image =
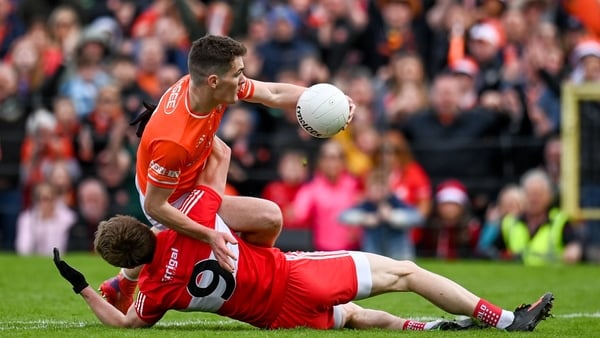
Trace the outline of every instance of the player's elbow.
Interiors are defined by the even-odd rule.
[[[149,199],[144,200],[144,211],[151,217],[155,219],[159,219],[160,217],[158,216],[160,212],[161,208],[161,203],[158,203],[153,201]]]

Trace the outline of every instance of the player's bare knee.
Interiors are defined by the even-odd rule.
[[[402,260],[398,261],[398,263],[401,267],[403,272],[406,274],[412,274],[422,269],[422,268],[415,263],[415,262],[408,260]]]

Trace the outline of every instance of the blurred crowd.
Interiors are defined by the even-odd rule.
[[[283,249],[361,249],[403,259],[419,257],[506,259],[520,259],[526,263],[600,261],[600,224],[570,219],[558,208],[561,148],[561,84],[566,83],[600,82],[600,2],[591,0],[119,0],[94,1],[0,0],[0,249],[19,253],[49,255],[54,245],[65,251],[90,251],[97,222],[120,212],[145,220],[136,194],[133,165],[138,139],[129,123],[141,110],[143,101],[157,103],[162,92],[187,72],[187,52],[191,42],[206,34],[230,35],[246,44],[245,75],[254,79],[310,85],[321,82],[334,83],[352,98],[357,107],[351,127],[328,140],[313,138],[299,128],[294,111],[277,111],[245,102],[227,109],[218,135],[233,148],[228,193],[264,197],[279,203],[284,215],[284,232],[279,243]],[[597,203],[600,180],[593,172],[583,188],[582,203]],[[581,108],[590,115],[589,125],[598,125],[599,104],[592,102]],[[546,250],[535,235],[539,232],[553,241],[543,258],[531,252]],[[590,142],[600,142],[592,132]]]

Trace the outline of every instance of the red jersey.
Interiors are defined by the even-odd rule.
[[[214,136],[218,130],[226,105],[219,105],[207,114],[198,114],[190,109],[189,104],[188,92],[190,84],[190,78],[187,74],[169,88],[162,96],[157,107],[145,128],[137,151],[136,170],[137,183],[142,194],[146,193],[147,184],[151,184],[161,188],[175,189],[168,202],[176,201],[183,193],[191,191],[194,187],[198,176],[212,150],[212,143]],[[254,84],[252,80],[248,80],[239,88],[238,99],[246,99],[252,97],[254,93]]]
[[[144,266],[139,276],[139,293],[134,304],[138,317],[148,323],[155,323],[169,310],[214,312],[262,328],[289,328],[302,326],[323,329],[335,327],[334,306],[367,296],[371,289],[371,276],[367,260],[362,254],[343,251],[306,253],[284,253],[276,248],[257,247],[240,240],[237,245],[228,244],[230,249],[238,256],[233,274],[221,269],[210,246],[168,229],[157,234],[157,246],[152,262]],[[222,199],[210,188],[203,187],[202,190],[194,190],[179,209],[194,220],[222,232],[232,233],[216,212]]]
[[[431,185],[430,180],[427,174],[417,162],[411,162],[402,172],[396,171],[392,171],[390,178],[390,186],[396,197],[403,202],[411,206],[416,206],[419,201],[426,199],[431,199]]]
[[[247,250],[250,245],[240,240],[237,245],[228,244],[230,248],[238,257],[233,275],[222,269],[217,262],[209,245],[201,245],[198,241],[171,230],[164,230],[157,235],[157,247],[152,263],[145,265],[139,276],[139,294],[135,304],[139,317],[146,322],[154,323],[160,319],[168,309],[213,312],[253,324],[260,327],[265,327],[277,317],[277,312],[269,311],[280,306],[280,301],[285,290],[288,267],[285,257],[279,249],[257,247]],[[195,190],[182,206],[181,210],[194,220],[222,232],[232,232],[216,214],[222,199],[211,189]],[[274,274],[260,269],[275,269],[282,272],[275,278]],[[202,199],[202,207],[192,207]]]

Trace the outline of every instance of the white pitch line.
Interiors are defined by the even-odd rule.
[[[100,322],[92,321],[93,322],[54,320],[35,320],[33,321],[0,321],[0,331],[13,330],[34,330],[50,328],[81,328],[90,325],[98,325]],[[233,320],[190,320],[188,321],[168,321],[156,323],[156,326],[161,327],[179,327],[191,325],[213,325],[239,325],[240,322]],[[591,313],[576,313],[558,314],[551,316],[554,318],[570,319],[581,318],[600,318],[600,312],[593,312]],[[421,317],[414,319],[425,321],[440,319],[437,317]]]
[[[80,322],[75,322],[59,320],[36,320],[32,321],[0,321],[0,331],[11,330],[32,330],[52,328],[81,328],[90,325],[97,325],[101,323],[94,321],[88,322],[78,321]],[[227,320],[201,320],[179,321],[171,321],[159,322],[154,326],[161,327],[180,327],[190,325],[226,325],[239,324],[240,322],[225,319]]]

